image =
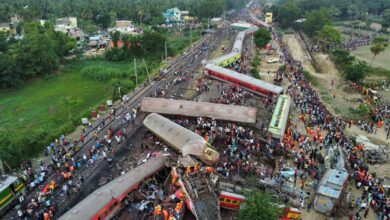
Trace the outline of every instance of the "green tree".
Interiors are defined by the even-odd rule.
[[[330,25],[331,23],[330,16],[327,9],[323,8],[319,9],[321,10],[316,10],[311,12],[306,16],[306,20],[303,24],[303,29],[306,34],[310,37],[313,37],[316,32],[321,30],[325,25]]]
[[[383,23],[382,23],[385,28],[390,28],[390,8],[386,9],[383,13]]]
[[[320,45],[326,50],[329,50],[330,46],[333,45],[338,45],[341,43],[342,37],[341,33],[333,27],[329,25],[325,25],[321,30],[316,32],[316,34],[315,38]]]
[[[348,19],[349,18],[351,20],[355,19],[358,15],[358,6],[357,8],[356,4],[350,4],[347,8]]]
[[[0,53],[3,52],[5,52],[8,48],[8,41],[7,43],[8,34],[7,34],[4,32],[0,32]]]
[[[242,207],[239,211],[238,218],[240,220],[252,220],[256,219],[267,220],[277,220],[281,209],[277,207],[277,201],[269,194],[264,192],[256,191],[251,192],[245,195],[246,200]]]
[[[141,41],[142,41],[142,50],[144,55],[148,54],[151,57],[159,57],[162,55],[165,48],[165,43],[167,40],[164,36],[157,32],[153,31],[145,31]]]
[[[271,39],[271,34],[268,30],[261,28],[259,30],[255,32],[254,37],[254,42],[258,47],[263,48],[267,45],[272,38]]]
[[[359,82],[364,79],[369,69],[369,68],[365,62],[358,62],[357,64],[349,65],[345,67],[343,72],[344,76],[347,80],[350,80],[355,82]]]
[[[388,46],[388,39],[387,39],[383,37],[378,37],[374,39],[374,43],[370,50],[373,54],[373,57],[370,63],[370,66],[372,66],[373,61],[377,55],[383,52]]]
[[[121,36],[120,32],[116,31],[117,32],[112,32],[110,33],[111,39],[111,40],[113,43],[114,48],[117,48],[118,46],[118,41],[120,40]]]
[[[294,4],[290,2],[286,2],[279,8],[278,13],[278,20],[282,28],[285,28],[293,26],[295,21],[300,18],[301,14],[301,12],[299,8]]]
[[[335,49],[337,50],[333,50],[330,54],[332,59],[336,65],[343,69],[344,69],[345,66],[353,65],[354,61],[355,61],[355,57],[350,55],[350,54],[348,51],[340,49]]]

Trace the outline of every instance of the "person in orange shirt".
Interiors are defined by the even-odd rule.
[[[163,215],[163,219],[166,220],[168,220],[169,216],[169,215],[168,211],[164,208],[162,211]]]
[[[187,176],[189,173],[191,173],[191,167],[189,166],[187,166],[186,171]]]
[[[160,205],[156,205],[154,209],[153,215],[157,216],[161,215],[161,206]]]
[[[43,219],[46,220],[50,220],[50,217],[48,213],[46,211],[43,216]]]
[[[207,174],[209,174],[213,172],[213,168],[211,167],[206,167],[206,169],[205,170]]]

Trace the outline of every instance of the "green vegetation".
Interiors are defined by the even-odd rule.
[[[61,134],[67,134],[80,124],[80,118],[90,116],[90,112],[107,99],[118,100],[117,87],[120,83],[122,95],[135,88],[135,79],[133,59],[112,62],[105,59],[94,59],[92,60],[75,60],[65,64],[63,68],[51,77],[34,79],[21,90],[0,90],[0,124],[0,156],[12,166],[16,166],[22,161],[40,153],[45,146]],[[137,71],[138,75],[138,83],[142,83],[147,77],[145,63],[151,74],[160,67],[160,59],[142,61],[138,59]],[[164,34],[172,51],[179,54],[190,42],[189,35],[185,32],[177,44],[169,43],[174,41],[175,33],[168,32]],[[199,34],[193,33],[193,41],[199,38]],[[123,48],[116,48],[122,51]]]
[[[279,21],[280,25],[282,28],[286,28],[295,26],[295,21],[300,18],[301,14],[301,12],[297,5],[292,3],[293,2],[286,1],[285,3],[281,5],[277,12],[277,16],[274,17],[279,17]]]
[[[342,36],[340,32],[333,27],[329,25],[325,25],[322,29],[316,32],[315,37],[316,41],[322,46],[323,50],[328,51],[331,45],[338,45],[340,44],[342,40]]]
[[[387,39],[383,37],[376,37],[373,42],[374,43],[370,50],[373,54],[373,57],[370,63],[370,66],[372,66],[372,63],[376,56],[381,53],[385,51],[385,50],[388,46],[388,39]]]
[[[367,74],[369,70],[369,68],[365,62],[358,61],[358,62],[352,65],[346,65],[343,69],[343,75],[346,79],[354,82],[358,82],[364,79]]]
[[[375,76],[376,75],[384,75],[382,74],[375,74],[375,72],[382,72],[386,70],[386,69],[390,71],[390,63],[388,58],[390,57],[390,48],[385,48],[387,49],[383,52],[377,55],[373,61],[372,66],[373,69],[378,69],[374,71]],[[372,59],[373,55],[370,49],[371,46],[365,46],[357,48],[357,50],[351,51],[351,55],[353,55],[356,59],[370,63]],[[380,70],[379,69],[382,69],[382,71]]]
[[[261,62],[260,58],[259,57],[257,53],[256,56],[252,59],[251,63],[252,69],[250,71],[253,77],[257,79],[260,79],[261,78],[259,73],[258,68]]]
[[[272,39],[271,34],[269,31],[263,28],[260,28],[259,30],[255,32],[254,37],[254,43],[255,43],[257,47],[264,48],[269,42]]]
[[[37,76],[45,76],[47,77],[52,74],[58,69],[60,64],[63,60],[64,56],[68,55],[70,50],[74,48],[76,44],[74,39],[69,38],[65,33],[54,31],[53,26],[47,23],[42,27],[37,21],[32,23],[26,23],[24,26],[24,38],[21,40],[7,40],[3,37],[0,37],[2,51],[0,51],[0,87],[20,87],[27,80]]]
[[[303,18],[307,20],[303,22],[303,29],[307,35],[311,37],[325,25],[330,25],[331,21],[345,24],[348,23],[352,26],[361,28],[361,22],[365,23],[367,27],[374,22],[382,24],[384,29],[381,30],[385,32],[387,27],[390,27],[390,1],[386,0],[372,0],[368,2],[364,0],[313,0],[280,0],[270,8],[274,15],[275,20],[280,24],[282,28],[298,28],[300,25],[295,22],[298,19]]]
[[[58,76],[47,79],[36,79],[32,81],[21,90],[2,90],[0,93],[0,115],[2,115],[0,123],[0,157],[12,166],[18,165],[22,161],[38,153],[53,140],[61,134],[65,134],[72,131],[76,125],[80,125],[80,118],[83,116],[90,116],[90,108],[97,105],[107,98],[111,98],[113,89],[109,84],[85,79],[79,72],[79,69],[84,66],[94,66],[100,65],[103,67],[120,69],[123,65],[116,63],[98,60],[85,60],[83,61],[74,61],[66,65],[64,69]]]
[[[303,70],[303,73],[306,79],[314,86],[318,86],[319,84],[318,78],[317,78],[309,73],[307,70]]]
[[[76,1],[72,0],[44,0],[40,1],[22,0],[2,0],[0,3],[0,21],[7,21],[10,15],[18,14],[26,21],[31,21],[37,19],[54,19],[59,17],[72,16],[78,17],[82,28],[86,28],[90,31],[94,29],[93,24],[102,28],[106,28],[111,25],[117,20],[130,20],[141,23],[152,24],[163,23],[163,19],[162,12],[168,8],[177,7],[181,10],[186,10],[190,11],[190,15],[202,18],[208,18],[222,15],[224,9],[228,10],[233,8],[244,7],[248,0],[216,0],[212,1],[206,0],[166,0],[162,1],[150,0],[130,0],[126,1],[120,0],[113,0],[109,1],[97,0],[93,1],[83,0]]]
[[[357,82],[361,82],[366,76],[370,75],[385,76],[390,79],[390,70],[385,69],[380,67],[374,67],[368,66],[365,61],[359,61],[347,51],[339,49],[337,49],[330,52],[330,56],[332,60],[346,79]],[[366,49],[366,54],[369,53],[367,47]]]
[[[390,28],[390,8],[387,8],[383,13],[383,22],[382,24],[384,28]]]
[[[193,43],[199,39],[200,39],[201,35],[200,30],[198,29],[192,29],[192,31],[188,28],[185,28],[182,32],[174,33],[165,31],[165,30],[160,29],[159,32],[167,39],[168,53],[169,56],[174,56],[178,54],[184,50],[187,46],[191,44],[191,40]],[[192,38],[191,36],[191,32],[192,32]]]
[[[278,216],[281,208],[277,207],[278,201],[269,194],[265,192],[257,191],[253,191],[249,193],[244,193],[245,197],[245,202],[242,207],[239,211],[238,218],[240,220],[248,220],[255,219],[270,220],[274,220],[278,219]]]
[[[315,34],[322,29],[327,25],[327,26],[331,25],[330,15],[327,9],[323,8],[319,9],[321,10],[315,10],[307,14],[306,19],[306,20],[303,24],[303,29],[306,34],[310,37],[314,37]]]
[[[192,37],[189,28],[183,30],[176,33],[160,28],[155,27],[154,30],[146,28],[144,34],[141,36],[134,36],[118,33],[120,32],[111,33],[113,43],[114,47],[106,51],[105,58],[111,61],[117,61],[130,60],[134,58],[142,58],[152,62],[160,59],[165,56],[165,42],[167,42],[167,56],[175,56],[188,46],[190,43],[195,41],[200,38],[200,34],[198,30],[193,30]],[[119,40],[123,44],[119,47],[118,45]]]

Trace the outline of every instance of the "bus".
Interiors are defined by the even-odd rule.
[[[273,114],[271,120],[268,131],[271,133],[272,137],[282,140],[284,135],[285,130],[288,118],[289,111],[291,102],[291,97],[287,95],[280,95],[278,98]]]

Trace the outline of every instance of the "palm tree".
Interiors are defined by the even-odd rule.
[[[381,53],[387,48],[388,44],[388,39],[387,39],[383,37],[378,37],[374,39],[374,44],[370,49],[370,50],[373,54],[373,57],[370,63],[370,66],[372,66],[373,61],[377,55]]]

